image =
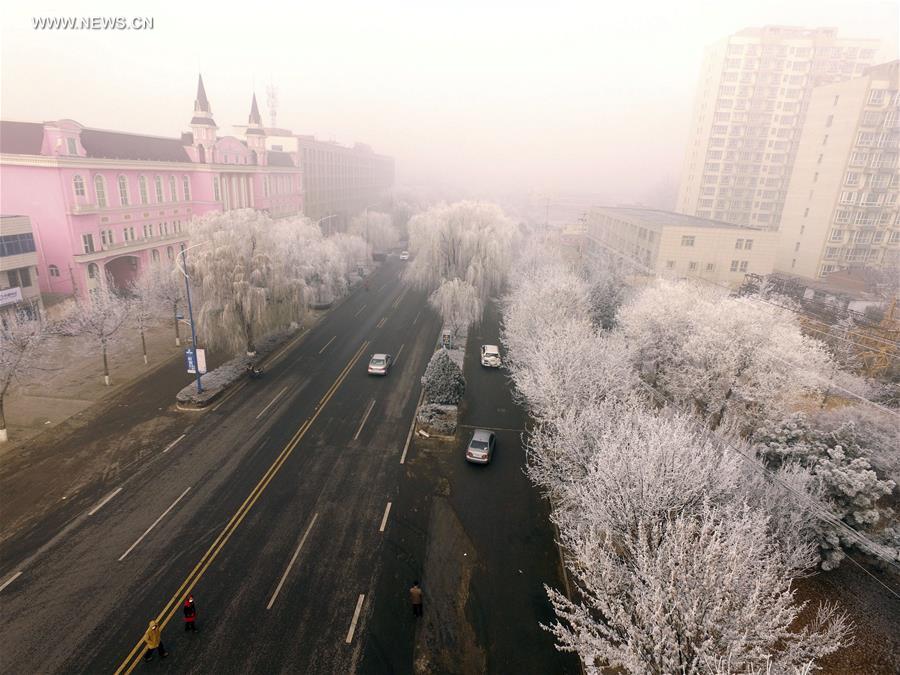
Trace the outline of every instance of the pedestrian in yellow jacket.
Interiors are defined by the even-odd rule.
[[[165,658],[167,653],[161,640],[161,630],[155,620],[150,620],[147,630],[144,637],[147,646],[147,650],[144,657],[145,662],[152,659],[154,650],[158,650],[161,658]]]

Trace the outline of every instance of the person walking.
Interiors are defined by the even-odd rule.
[[[166,658],[167,653],[161,640],[161,630],[155,620],[150,620],[147,630],[144,637],[147,647],[147,651],[144,656],[144,661],[150,661],[153,657],[154,650],[158,650],[161,658]]]
[[[196,621],[196,608],[194,603],[194,599],[192,595],[188,595],[184,603],[183,608],[185,631],[188,632],[197,632]]]
[[[419,581],[415,580],[412,586],[409,590],[409,594],[412,606],[414,616],[423,616],[423,591],[419,585]]]

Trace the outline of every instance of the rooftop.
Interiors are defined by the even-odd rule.
[[[760,231],[762,228],[751,227],[700,217],[668,211],[636,207],[593,207],[593,211],[640,221],[649,224],[661,226],[720,228]]]

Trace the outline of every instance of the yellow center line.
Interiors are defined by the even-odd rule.
[[[370,343],[367,340],[361,345],[319,402],[313,415],[303,423],[239,508],[172,597],[166,604],[156,620],[162,631],[178,609],[181,598],[190,593],[261,495],[342,383]],[[142,636],[116,671],[116,675],[126,675],[132,671],[140,661],[145,643]]]

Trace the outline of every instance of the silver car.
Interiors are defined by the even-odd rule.
[[[466,450],[466,460],[473,463],[486,464],[490,462],[496,445],[496,439],[494,433],[488,430],[480,429],[475,429]]]
[[[368,374],[373,375],[386,375],[392,363],[392,356],[389,354],[373,354],[368,365]]]
[[[481,345],[481,365],[487,367],[501,367],[501,360],[499,347],[495,345]]]

